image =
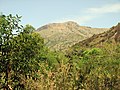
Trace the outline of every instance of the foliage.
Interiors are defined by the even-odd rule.
[[[5,88],[8,88],[9,82],[9,74],[11,70],[11,62],[10,51],[12,50],[12,46],[10,41],[12,40],[14,36],[13,32],[16,31],[18,31],[22,29],[22,28],[23,27],[18,24],[20,20],[21,17],[17,16],[19,15],[13,16],[10,14],[9,16],[1,15],[0,18],[0,73],[3,80],[0,80],[4,82],[3,85],[7,87]]]
[[[0,46],[0,56],[1,54],[0,61],[0,65],[1,83],[0,87],[1,86],[8,89],[9,87],[10,86],[14,88],[18,88],[20,87],[25,88],[23,84],[22,83],[22,79],[27,79],[31,77],[34,77],[34,75],[39,69],[39,64],[40,60],[45,60],[45,57],[43,56],[45,51],[44,46],[44,42],[43,38],[41,38],[38,34],[31,32],[35,29],[32,26],[28,25],[24,28],[21,26],[19,26],[20,17],[17,16],[19,15],[14,16],[10,15],[8,16],[2,15],[0,19],[0,21],[3,23],[0,23],[0,32],[1,38],[0,36],[1,41]],[[13,34],[14,30],[18,31],[18,34],[16,35]]]
[[[31,33],[36,30],[35,29],[33,26],[32,26],[28,24],[24,27],[23,32],[27,33]]]
[[[34,32],[35,28],[30,25],[26,25],[25,27],[20,26],[18,22],[20,21],[20,17],[18,16],[13,16],[11,15],[7,16],[3,15],[1,16],[0,17],[0,87],[5,89],[6,88],[10,88],[10,87],[14,90],[119,90],[120,84],[119,80],[120,80],[120,48],[120,44],[103,44],[102,47],[86,47],[74,46],[74,48],[70,48],[66,53],[55,51],[51,51],[46,47],[44,45],[44,39],[40,37],[40,35]],[[18,31],[17,35],[15,35],[14,31]]]
[[[120,49],[119,48],[120,45],[115,46],[109,45],[109,46],[107,45],[103,47],[105,48],[97,48],[87,49],[79,54],[75,55],[75,54],[70,56],[72,57],[67,56],[68,59],[66,63],[61,63],[54,62],[54,64],[56,63],[56,65],[50,69],[47,69],[48,66],[49,68],[49,64],[48,62],[40,64],[42,71],[39,72],[40,78],[37,80],[36,81],[28,80],[28,86],[26,86],[30,89],[45,90],[82,90],[80,89],[87,90],[110,90],[108,89],[115,90],[119,90],[119,86],[120,86],[119,82],[120,76],[119,78],[120,74],[119,72],[120,70],[119,64],[120,66],[120,53],[118,53]],[[29,87],[30,83],[34,84],[32,85],[34,86]],[[62,61],[65,57],[60,57]],[[111,50],[112,52],[112,53],[110,52]],[[55,59],[55,58],[53,59],[54,61]],[[52,60],[52,58],[50,59]]]

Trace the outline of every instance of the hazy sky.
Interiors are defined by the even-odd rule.
[[[30,24],[37,28],[45,24],[56,22],[74,21],[81,25],[95,27],[111,27],[119,22],[120,22],[120,0],[0,0],[0,12],[7,15],[9,14],[13,14],[13,15],[17,14],[21,16],[22,16],[22,23],[23,25],[28,24]]]

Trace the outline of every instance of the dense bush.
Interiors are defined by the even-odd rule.
[[[115,46],[107,47],[100,49],[101,48],[96,48],[88,49],[80,53],[82,54],[78,55],[74,55],[69,58],[68,56],[67,59],[68,59],[66,63],[62,63],[62,59],[63,60],[67,57],[63,56],[60,58],[61,62],[59,63],[57,62],[53,64],[55,65],[54,67],[50,65],[50,66],[48,62],[44,63],[40,63],[40,64],[42,71],[39,72],[39,79],[36,80],[36,81],[32,81],[32,80],[28,81],[28,86],[30,89],[45,90],[82,90],[80,89],[89,90],[119,90],[120,82],[119,84],[120,76],[120,66],[120,53],[118,53],[120,49],[119,50],[119,45]],[[33,86],[29,87],[30,83],[32,83]],[[51,67],[53,68],[48,69],[48,67]],[[52,56],[59,57],[55,55],[54,55]],[[113,53],[109,52],[112,51]],[[53,59],[54,61],[55,59],[55,58]],[[57,61],[58,58],[56,58]],[[50,59],[52,60],[52,58]]]

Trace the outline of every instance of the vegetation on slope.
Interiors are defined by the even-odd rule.
[[[68,51],[65,55],[63,52],[55,51],[51,51],[47,48],[45,46],[43,38],[40,37],[38,33],[32,32],[34,29],[31,25],[27,25],[23,27],[19,25],[18,21],[20,21],[20,17],[16,16],[9,15],[9,16],[2,15],[1,17],[0,15],[0,89],[11,90],[65,90],[115,90],[119,90],[120,88],[120,55],[120,44],[119,42],[115,44],[114,43],[108,44],[110,43],[105,43],[101,48],[97,46],[91,47],[89,45],[85,47],[79,43],[80,45],[77,44],[68,50]],[[13,30],[19,30],[17,35],[12,34]]]
[[[82,90],[80,89],[89,90],[110,90],[108,89],[115,90],[119,90],[120,84],[119,80],[120,80],[120,57],[120,45],[116,46],[106,45],[103,49],[97,48],[87,49],[82,51],[81,53],[77,54],[76,53],[69,56],[69,55],[64,56],[64,55],[59,53],[58,55],[54,57],[54,60],[59,60],[59,62],[55,62],[54,64],[49,64],[49,60],[45,63],[40,63],[40,68],[41,68],[38,75],[40,77],[35,81],[34,81],[31,79],[30,78],[27,82],[27,88],[31,89],[44,90]],[[29,85],[32,83],[32,86]],[[51,59],[52,61],[52,58]]]

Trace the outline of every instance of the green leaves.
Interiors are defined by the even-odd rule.
[[[35,28],[32,26],[28,24],[24,27],[23,32],[26,33],[33,33],[31,32],[35,31]]]
[[[11,14],[7,16],[3,15],[0,16],[0,89],[2,86],[6,87],[11,86],[14,90],[22,88],[22,90],[25,89],[41,89],[46,90],[51,89],[49,90],[58,89],[70,90],[83,89],[88,90],[92,89],[94,90],[115,89],[115,90],[119,88],[119,80],[120,72],[119,74],[120,68],[120,45],[107,45],[103,47],[105,48],[79,48],[79,47],[72,52],[69,53],[71,54],[66,55],[62,52],[51,52],[48,48],[44,46],[44,39],[38,34],[34,32],[35,28],[30,25],[26,25],[24,28],[22,25],[18,25],[21,17],[17,16],[19,15],[13,16]],[[18,31],[17,33],[15,32]]]
[[[20,26],[19,25],[20,18],[19,18],[15,16],[12,16],[11,14],[7,16],[3,15],[0,15],[0,72],[1,70],[0,74],[2,74],[2,78],[1,76],[0,79],[3,78],[3,81],[5,81],[1,84],[5,85],[6,88],[7,86],[7,90],[9,85],[7,84],[10,83],[11,79],[10,81],[11,75],[10,77],[11,73],[12,72],[13,72],[11,67],[12,67],[13,62],[12,60],[11,53],[12,49],[12,45],[11,40],[13,40],[14,36],[13,32],[19,30],[23,28]]]
[[[40,60],[43,60],[43,56],[46,51],[44,47],[44,42],[43,38],[40,37],[39,34],[32,32],[36,29],[30,25],[26,25],[23,29],[22,25],[19,25],[20,19],[21,17],[17,16],[19,15],[13,16],[11,14],[7,16],[3,15],[0,16],[0,74],[4,75],[0,78],[4,78],[4,83],[3,83],[7,88],[10,82],[13,87],[15,86],[17,89],[16,84],[19,88],[19,84],[20,84],[23,77],[25,79],[35,76],[32,74],[38,72],[39,68],[39,64]],[[15,35],[16,33],[17,30],[17,35]],[[15,77],[19,77],[19,79],[17,78]],[[0,86],[1,88],[1,84]]]

